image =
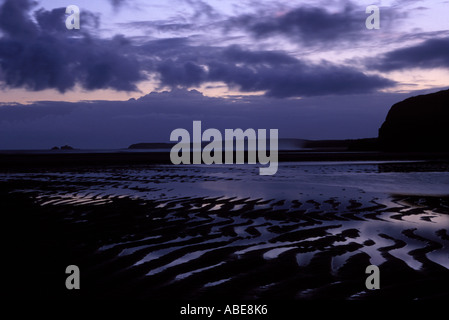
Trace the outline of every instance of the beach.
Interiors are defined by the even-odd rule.
[[[160,163],[126,165],[119,163],[52,166],[36,165],[9,167],[0,173],[0,190],[6,251],[3,274],[8,275],[3,296],[21,298],[94,299],[203,300],[226,299],[249,300],[298,300],[447,299],[449,278],[449,167],[447,161],[409,160],[355,160],[346,155],[347,160],[333,161],[283,161],[276,176],[258,176],[256,165],[194,165],[176,166]],[[64,271],[68,265],[77,265],[81,271],[81,290],[67,290],[63,284],[67,276]],[[365,268],[376,264],[380,270],[380,290],[367,290]]]

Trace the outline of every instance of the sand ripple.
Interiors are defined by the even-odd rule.
[[[351,299],[369,298],[377,293],[364,290],[365,269],[370,263],[380,266],[385,294],[393,296],[399,291],[409,297],[425,297],[430,286],[441,277],[447,278],[449,273],[448,198],[396,197],[383,202],[376,199],[367,202],[331,198],[321,202],[278,199],[274,200],[243,198],[182,198],[171,200],[146,200],[94,194],[84,195],[74,194],[62,196],[39,195],[34,200],[43,208],[58,209],[73,233],[98,231],[100,235],[91,239],[88,259],[99,260],[99,265],[90,269],[92,279],[113,283],[120,279],[126,279],[126,289],[132,284],[132,293],[147,297],[168,298],[176,297],[204,298],[211,297],[272,298],[277,297],[300,298],[316,298],[335,297]],[[409,281],[419,283],[415,290],[401,291]],[[404,278],[397,277],[397,273],[408,275]],[[431,281],[422,287],[430,276]]]

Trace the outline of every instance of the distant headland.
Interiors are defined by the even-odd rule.
[[[286,150],[341,151],[417,152],[449,152],[449,144],[447,140],[449,136],[449,89],[434,93],[411,97],[395,104],[391,107],[382,126],[380,127],[378,137],[359,139],[331,140],[279,139],[279,146],[280,150]],[[128,149],[171,149],[175,143],[140,143],[131,145]]]

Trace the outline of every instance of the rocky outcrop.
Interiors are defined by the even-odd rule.
[[[388,114],[385,121],[379,130],[379,141],[381,148],[387,151],[449,151],[449,90],[445,90],[430,94],[412,97],[393,105]]]

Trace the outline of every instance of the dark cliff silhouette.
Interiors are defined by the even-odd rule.
[[[385,121],[379,130],[379,139],[380,147],[386,151],[449,151],[449,90],[445,90],[430,94],[417,96],[409,98],[393,105],[388,114]]]

